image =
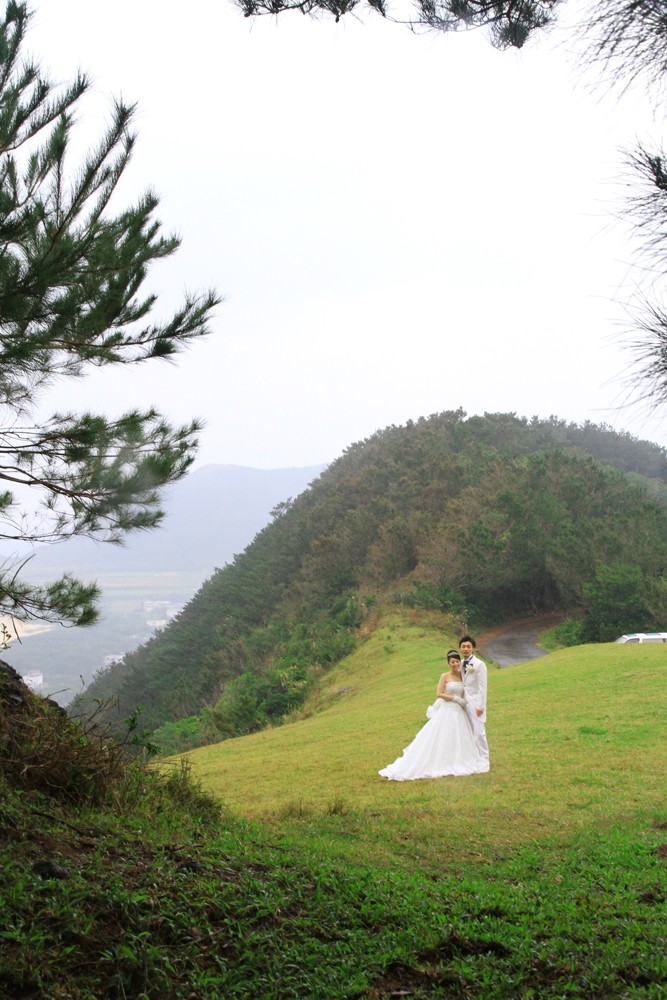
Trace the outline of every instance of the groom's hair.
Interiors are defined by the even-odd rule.
[[[470,642],[475,649],[476,647],[476,643],[474,639],[469,635],[465,635],[460,638],[459,642],[459,646],[464,642]]]

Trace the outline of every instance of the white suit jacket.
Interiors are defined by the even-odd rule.
[[[482,722],[486,722],[487,682],[487,665],[473,653],[463,681],[466,699],[473,709],[482,708],[484,714],[480,717]]]

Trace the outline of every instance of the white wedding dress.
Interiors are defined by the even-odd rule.
[[[397,760],[378,772],[380,776],[399,781],[426,778],[435,778],[449,775],[461,776],[488,771],[488,763],[483,761],[474,738],[472,725],[465,708],[457,702],[438,699],[428,710],[429,720]],[[460,698],[464,698],[464,684],[458,681],[447,681],[444,692]]]

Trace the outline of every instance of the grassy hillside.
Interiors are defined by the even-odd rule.
[[[433,693],[448,640],[429,620],[393,619],[323,680],[300,721],[191,753],[192,767],[231,809],[217,809],[181,772],[143,771],[135,760],[124,772],[106,746],[88,745],[71,723],[14,686],[0,684],[0,911],[0,999],[5,1000],[128,1000],[289,1000],[383,1000],[395,997],[491,1000],[561,998],[659,1000],[666,979],[667,819],[664,798],[667,649],[603,645],[570,650],[490,674],[490,774],[404,783],[387,783],[375,774],[414,736]]]
[[[667,718],[667,648],[652,646],[599,645],[571,648],[507,670],[489,669],[488,733],[493,765],[489,775],[400,783],[384,781],[376,771],[396,758],[425,721],[424,709],[433,700],[445,653],[452,639],[428,624],[411,623],[405,616],[378,630],[369,641],[330,673],[307,707],[308,719],[192,752],[189,758],[202,783],[242,816],[270,820],[303,837],[324,838],[330,847],[352,858],[394,861],[408,856],[412,864],[437,870],[443,853],[454,843],[461,856],[491,860],[520,844],[567,842],[580,830],[645,829],[664,815],[667,756],[661,719]]]
[[[667,489],[660,475],[667,461],[665,450],[589,425],[578,429],[553,421],[527,421],[505,413],[470,419],[460,410],[386,429],[351,447],[292,503],[277,506],[274,519],[232,563],[214,574],[162,632],[95,677],[78,706],[84,711],[107,699],[121,707],[114,717],[122,720],[141,704],[143,722],[166,752],[175,753],[280,723],[303,704],[317,678],[353,649],[359,628],[380,603],[440,611],[475,628],[542,611],[585,610],[597,600],[596,634],[586,631],[586,640],[599,640],[631,628],[651,629],[667,614],[667,524],[664,506],[651,500],[635,480],[653,473],[657,491]]]

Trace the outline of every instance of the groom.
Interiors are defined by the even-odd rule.
[[[476,643],[470,635],[464,635],[459,642],[459,648],[462,658],[461,670],[464,686],[468,713],[472,723],[476,744],[481,755],[486,764],[486,770],[489,770],[489,750],[485,732],[487,685],[487,668],[485,662],[475,655]]]

